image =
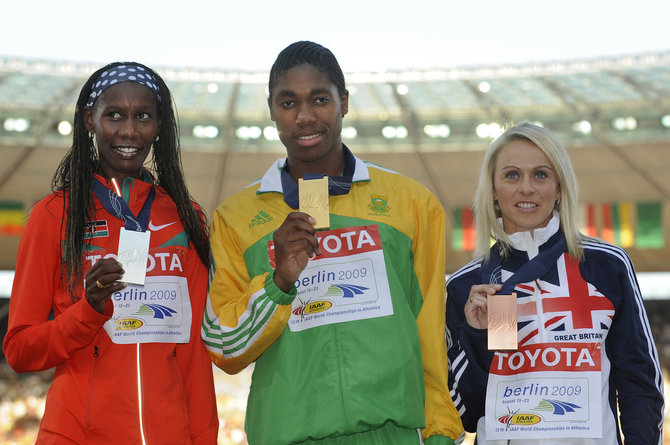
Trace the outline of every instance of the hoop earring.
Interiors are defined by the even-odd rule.
[[[155,139],[152,141],[151,150],[154,151],[155,151],[158,144],[160,140],[160,137],[157,135]]]

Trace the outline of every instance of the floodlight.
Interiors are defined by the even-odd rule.
[[[57,129],[58,133],[64,136],[66,136],[72,133],[72,123],[71,125],[69,121],[63,120],[65,121],[62,121],[58,124]]]
[[[483,81],[479,83],[478,87],[479,91],[483,93],[487,93],[490,91],[491,87],[489,82]]]
[[[488,134],[490,138],[494,139],[501,135],[503,131],[503,130],[500,124],[493,122],[488,125]]]
[[[503,130],[500,124],[495,122],[490,123],[485,123],[479,124],[476,128],[476,133],[478,137],[483,138],[489,138],[494,139],[502,134]]]
[[[612,121],[612,125],[615,129],[620,131],[629,130],[634,130],[637,126],[637,120],[631,116],[626,117],[620,117],[616,118]]]
[[[586,120],[582,120],[582,121],[575,122],[572,126],[573,131],[578,132],[584,134],[590,134],[592,130],[592,126],[590,122]]]
[[[406,127],[402,126],[386,126],[382,128],[382,136],[388,139],[392,139],[394,138],[401,139],[405,139],[408,135],[408,131]]]
[[[428,136],[432,138],[445,138],[449,137],[450,133],[450,127],[445,124],[433,125],[429,124],[424,126],[424,133]]]
[[[257,139],[261,137],[262,131],[260,127],[256,126],[243,126],[237,128],[235,132],[236,136],[240,139],[244,140]]]
[[[355,139],[357,136],[357,129],[354,127],[343,127],[342,130],[341,134],[343,139]]]
[[[215,138],[218,136],[219,129],[215,126],[208,126],[196,125],[193,129],[193,135],[198,138],[206,138],[210,139]]]
[[[388,139],[395,138],[396,134],[396,132],[395,127],[391,126],[386,126],[382,128],[382,136]]]
[[[204,134],[206,138],[214,138],[218,136],[218,128],[214,126],[206,126],[204,130]]]
[[[263,135],[265,139],[271,141],[275,141],[279,140],[278,132],[276,128],[271,126],[268,126],[263,129]]]
[[[24,118],[7,118],[4,122],[3,126],[6,131],[11,132],[24,132],[28,130],[30,126],[29,120]]]

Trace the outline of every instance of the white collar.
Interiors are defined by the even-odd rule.
[[[279,158],[271,165],[261,179],[261,183],[257,193],[276,192],[283,193],[281,178],[281,172],[286,162],[286,158]],[[369,181],[370,177],[367,166],[364,161],[354,155],[355,160],[356,162],[352,182]]]
[[[546,227],[534,229],[532,236],[530,231],[522,231],[513,233],[508,235],[509,243],[511,247],[518,250],[527,252],[530,260],[537,255],[539,251],[539,247],[547,241],[552,236],[557,232],[560,226],[560,218],[559,213],[554,209],[552,216]],[[502,218],[498,218],[498,221],[502,228]]]

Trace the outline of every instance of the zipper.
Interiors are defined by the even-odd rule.
[[[142,388],[141,374],[140,357],[140,343],[136,343],[136,357],[137,375],[138,405],[139,420],[140,430],[140,435],[143,445],[147,445],[143,424],[143,411]]]
[[[99,357],[99,353],[98,346],[94,344],[94,348],[93,357],[94,359],[92,364],[89,385],[87,400],[86,421],[86,428],[88,429],[91,424],[91,411],[93,403],[94,386],[96,370],[97,366],[97,358]]]
[[[537,315],[536,315],[538,326],[538,335],[540,339],[540,343],[545,341],[544,319],[540,314],[543,314],[542,301],[542,290],[538,279],[536,279],[535,282],[537,289],[534,293],[536,297],[536,309]]]

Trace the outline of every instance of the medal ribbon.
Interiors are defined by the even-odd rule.
[[[329,196],[344,195],[348,193],[351,188],[352,181],[356,163],[353,155],[347,147],[343,145],[343,149],[345,160],[345,168],[342,176],[329,176],[328,180]],[[299,201],[298,184],[290,175],[287,161],[282,169],[281,176],[282,188],[284,200],[292,209],[299,209]],[[323,178],[323,174],[306,173],[302,178],[306,180]]]
[[[118,218],[125,221],[125,229],[134,231],[145,232],[148,226],[151,208],[155,195],[155,186],[152,186],[148,196],[138,216],[134,215],[124,200],[111,190],[103,185],[97,178],[94,183],[94,193],[100,201],[103,206],[109,213]]]
[[[481,278],[483,283],[501,283],[503,286],[498,294],[504,295],[512,293],[517,284],[530,282],[542,277],[564,252],[567,246],[565,240],[559,230],[557,241],[550,247],[540,252],[532,259],[527,262],[521,267],[503,283],[500,270],[501,264],[500,250],[496,244],[492,250],[490,259],[483,264],[481,270]]]

